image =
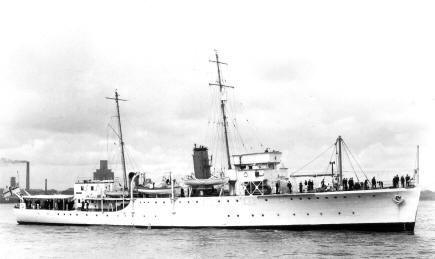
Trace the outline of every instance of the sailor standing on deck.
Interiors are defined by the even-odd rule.
[[[346,192],[348,189],[348,183],[347,178],[343,178],[343,188]]]
[[[289,193],[292,193],[292,185],[290,181],[288,181],[287,186],[289,190]]]

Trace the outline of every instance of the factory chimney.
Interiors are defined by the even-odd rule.
[[[48,194],[47,189],[47,177],[45,180],[45,194],[47,195]]]
[[[26,190],[29,191],[30,189],[30,168],[29,161],[25,161],[26,165]]]

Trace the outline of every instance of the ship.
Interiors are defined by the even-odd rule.
[[[420,172],[418,164],[411,177],[406,176],[406,184],[399,184],[398,177],[395,185],[385,187],[382,182],[366,179],[362,181],[343,178],[343,150],[346,145],[341,135],[333,143],[335,161],[329,161],[331,173],[308,175],[289,173],[287,168],[281,162],[281,151],[266,149],[261,152],[236,154],[231,155],[228,140],[226,101],[223,97],[220,101],[220,111],[225,148],[227,168],[218,174],[212,174],[208,147],[195,144],[193,151],[193,161],[194,173],[178,181],[170,175],[161,184],[157,186],[142,173],[130,172],[127,176],[119,103],[123,100],[115,90],[115,96],[107,99],[114,100],[116,105],[119,142],[122,168],[122,181],[118,179],[97,180],[93,179],[81,179],[74,182],[74,195],[33,195],[13,191],[21,200],[14,210],[18,224],[71,225],[108,225],[153,228],[253,228],[305,230],[303,229],[347,229],[367,231],[400,231],[413,232],[415,227],[420,191],[418,180]],[[217,51],[213,61],[217,66],[217,81],[209,85],[218,87],[221,93],[228,87],[221,78],[221,65],[226,63],[220,61]],[[315,186],[310,179],[307,184],[298,177],[319,177],[323,177],[320,187]],[[330,183],[325,184],[324,177],[330,179]]]

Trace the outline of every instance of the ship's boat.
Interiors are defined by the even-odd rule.
[[[184,180],[184,184],[190,186],[194,187],[201,186],[219,185],[223,185],[228,183],[229,179],[228,177],[224,178],[218,178],[200,179],[188,179]]]
[[[178,187],[174,187],[173,189],[165,187],[157,188],[139,188],[137,191],[142,194],[162,195],[171,195],[173,190],[176,193],[180,192],[181,187],[177,186]]]
[[[126,197],[127,195],[127,197],[131,194],[127,191],[124,191],[124,192],[121,190],[117,190],[119,191],[106,191],[105,194],[107,197],[124,197],[122,196]]]

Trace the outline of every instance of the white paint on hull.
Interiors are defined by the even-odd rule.
[[[407,189],[400,188],[398,189],[389,189],[362,191],[333,192],[255,196],[192,197],[178,198],[173,201],[169,198],[139,198],[130,203],[124,210],[115,212],[65,211],[49,210],[15,209],[17,221],[21,223],[93,225],[111,225],[153,227],[226,227],[287,226],[346,224],[405,223],[415,222],[420,193],[420,188]],[[398,206],[392,199],[399,194],[405,201]]]

